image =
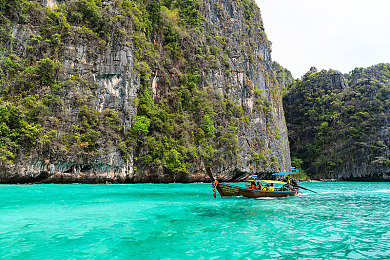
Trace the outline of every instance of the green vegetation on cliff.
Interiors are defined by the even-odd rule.
[[[314,68],[292,84],[284,98],[284,105],[289,134],[292,157],[303,159],[303,168],[308,169],[310,174],[325,177],[360,178],[380,178],[381,174],[387,172],[390,166],[390,127],[389,123],[390,109],[390,64],[380,64],[366,69],[360,68],[356,69],[346,76],[334,70],[317,72]]]
[[[82,0],[60,1],[53,7],[44,7],[39,0],[0,1],[0,166],[6,171],[17,164],[24,165],[23,160],[62,164],[63,160],[77,162],[80,168],[91,168],[91,163],[99,163],[99,158],[106,156],[114,149],[120,149],[124,162],[134,155],[134,167],[136,172],[152,169],[172,175],[196,171],[201,157],[209,159],[221,165],[228,160],[239,165],[240,148],[238,141],[239,131],[249,126],[250,122],[241,104],[224,92],[217,91],[207,80],[210,71],[219,70],[228,78],[232,78],[231,59],[241,51],[247,55],[248,65],[262,71],[266,78],[262,80],[269,85],[274,83],[265,68],[263,57],[254,54],[259,42],[267,49],[269,44],[264,32],[260,31],[260,38],[251,38],[257,27],[262,27],[260,13],[253,0],[236,1],[242,11],[246,28],[241,39],[228,39],[217,30],[227,29],[222,23],[219,27],[211,24],[205,16],[207,7],[205,1],[191,0],[172,1],[168,0],[120,0],[108,2],[97,0]],[[109,108],[99,109],[98,97],[102,93],[92,75],[104,55],[118,46],[131,49],[134,56],[134,67],[130,68],[139,78],[139,90],[133,103],[137,111],[130,128],[126,128],[122,112]],[[280,91],[276,86],[270,94],[256,95],[256,112],[267,117],[267,134],[280,131],[271,128],[275,122],[271,115],[273,99],[277,101]],[[265,168],[279,168],[278,158],[264,144],[262,140],[253,145],[253,161]],[[87,62],[83,57],[69,63],[68,57],[73,48],[87,53]],[[88,71],[79,69],[69,70],[81,62],[92,64]],[[255,88],[248,78],[248,72],[244,79],[249,88]],[[114,77],[111,72],[97,77],[108,79]],[[135,76],[128,81],[137,82]],[[225,86],[226,90],[231,91],[231,86]]]
[[[83,157],[102,153],[98,139],[103,134],[114,136],[120,134],[120,127],[112,123],[117,119],[107,120],[109,115],[115,115],[114,111],[105,110],[102,114],[91,108],[95,86],[75,75],[68,77],[61,77],[64,43],[68,37],[79,37],[81,31],[90,33],[97,38],[106,39],[111,36],[107,32],[111,19],[92,1],[73,1],[66,6],[60,5],[57,9],[43,8],[38,1],[17,0],[1,5],[0,68],[1,121],[0,166],[5,167],[12,166],[15,160],[21,160],[33,154],[35,158],[45,157],[46,160],[54,156],[58,160],[66,160],[66,154],[73,155],[73,158],[80,157],[79,162]],[[23,25],[33,30],[36,25],[38,30],[32,31],[27,41],[15,38],[12,33],[23,29]],[[69,114],[64,113],[65,106],[70,106],[78,112],[77,118],[71,118]],[[73,88],[79,90],[71,96],[69,91]],[[76,23],[81,26],[71,28]],[[57,152],[64,156],[56,156]]]
[[[135,45],[135,51],[141,75],[141,93],[138,105],[137,117],[134,127],[128,132],[126,145],[138,156],[136,166],[144,168],[152,167],[167,173],[184,173],[195,170],[201,158],[211,160],[221,165],[228,161],[235,162],[239,157],[238,134],[240,125],[245,125],[247,120],[242,107],[227,95],[216,92],[214,87],[208,84],[202,76],[208,74],[210,70],[223,66],[227,72],[230,66],[228,60],[231,51],[229,47],[240,47],[227,44],[226,36],[219,36],[212,30],[208,29],[208,23],[202,15],[200,11],[206,7],[204,2],[193,0],[181,1],[153,1],[149,2],[140,1],[132,2],[132,10],[136,9],[140,11],[139,20],[143,19],[141,27],[145,27],[146,31]],[[251,15],[260,16],[252,0],[243,1],[246,21],[249,25],[252,21]],[[159,77],[159,84],[165,86],[166,90],[163,94],[154,88],[150,83],[153,77]],[[250,54],[256,48],[250,44],[248,51]],[[264,45],[269,43],[264,37]]]

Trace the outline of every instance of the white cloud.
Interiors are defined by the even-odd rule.
[[[292,72],[294,77],[299,77],[307,71],[312,65],[320,69],[336,69],[346,73],[357,67],[365,67],[384,62],[390,62],[390,0],[274,0],[255,0],[260,8],[268,37],[272,42],[272,58]]]

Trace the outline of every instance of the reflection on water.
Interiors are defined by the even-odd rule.
[[[61,257],[67,259],[88,259],[92,258],[107,259],[163,259],[203,258],[208,259],[272,259],[277,258],[294,259],[299,258],[346,259],[371,258],[390,259],[390,183],[321,183],[317,182],[300,184],[319,193],[304,192],[295,197],[266,199],[226,198],[213,199],[210,184],[126,185],[0,185],[0,254],[2,258],[15,259],[53,259]]]

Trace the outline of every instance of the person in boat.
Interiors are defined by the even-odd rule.
[[[286,176],[284,180],[284,182],[288,183],[286,185],[288,191],[291,187],[291,180],[289,176]]]
[[[259,182],[255,183],[258,184],[256,186],[256,190],[260,190],[261,189],[260,184]]]
[[[297,186],[297,182],[293,177],[291,181],[293,187],[296,186]]]

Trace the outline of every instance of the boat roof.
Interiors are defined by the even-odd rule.
[[[275,173],[271,175],[278,176],[282,176],[296,173],[294,172],[278,172],[280,173]]]
[[[261,182],[268,183],[272,184],[270,183],[277,184],[288,184],[285,182],[274,180],[248,180],[248,182]]]

